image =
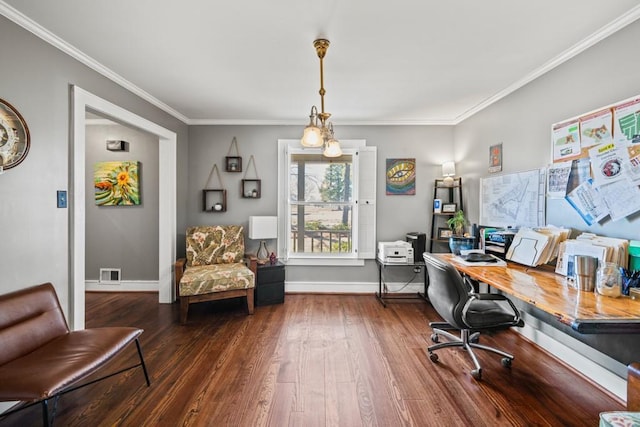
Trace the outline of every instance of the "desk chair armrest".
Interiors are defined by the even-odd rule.
[[[485,301],[506,301],[509,305],[514,316],[513,324],[517,326],[522,326],[525,324],[521,321],[520,312],[510,299],[505,296],[501,294],[487,293],[469,293],[471,297],[465,306],[463,311],[465,312],[472,301],[476,300]]]
[[[470,293],[470,295],[479,300],[494,300],[498,301],[503,300],[507,300],[509,299],[505,296],[501,294],[489,293]]]

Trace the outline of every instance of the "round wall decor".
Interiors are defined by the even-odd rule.
[[[0,171],[12,168],[16,166],[22,162],[28,153],[30,145],[30,134],[26,123],[21,115],[12,105],[0,98]]]

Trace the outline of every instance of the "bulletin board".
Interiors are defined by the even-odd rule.
[[[551,125],[552,163],[548,170],[547,193],[548,198],[565,199],[578,214],[586,224],[590,226],[606,220],[617,221],[640,211],[640,95],[613,104],[555,124]]]

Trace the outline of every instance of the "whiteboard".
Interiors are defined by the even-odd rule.
[[[527,171],[488,177],[480,179],[480,224],[488,226],[503,227],[536,227],[545,225],[545,186],[546,168],[542,168]]]

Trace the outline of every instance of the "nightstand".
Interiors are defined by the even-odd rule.
[[[283,303],[284,301],[285,265],[279,262],[272,264],[268,261],[266,264],[257,266],[257,273],[255,291],[255,306],[260,306]]]

